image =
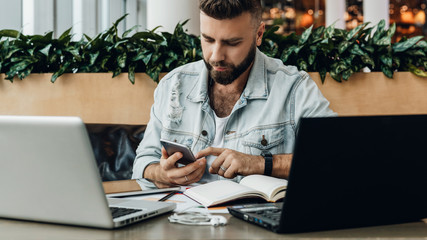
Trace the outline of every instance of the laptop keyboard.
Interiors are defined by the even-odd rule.
[[[264,203],[260,204],[256,204],[236,205],[228,208],[229,212],[233,215],[246,221],[254,223],[263,226],[267,228],[273,229],[277,228],[280,224],[280,220],[282,213],[282,203]]]
[[[110,207],[110,210],[112,214],[113,218],[117,218],[122,216],[137,212],[142,212],[142,210],[140,209],[132,209],[126,208]]]
[[[270,219],[275,222],[279,222],[280,221],[281,213],[281,209],[272,209],[270,210],[262,210],[255,212],[256,214],[265,219]]]

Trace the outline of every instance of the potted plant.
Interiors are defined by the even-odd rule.
[[[0,85],[0,96],[5,104],[0,105],[0,114],[71,115],[80,115],[87,122],[146,124],[149,118],[149,110],[153,100],[153,91],[161,75],[183,64],[201,59],[202,55],[199,37],[185,33],[183,26],[186,22],[178,23],[173,33],[163,32],[158,33],[156,29],[131,34],[132,28],[119,35],[117,29],[118,23],[124,19],[126,15],[116,21],[111,28],[93,38],[87,36],[79,42],[71,41],[70,29],[66,31],[57,39],[52,39],[52,32],[42,35],[26,36],[15,30],[0,30],[0,74],[14,84],[7,84],[4,80]],[[275,34],[276,27],[265,32],[263,44],[259,47],[265,54],[281,59],[285,64],[295,65],[300,69],[309,72],[323,93],[331,102],[332,108],[341,114],[414,113],[425,112],[426,106],[418,89],[427,89],[425,82],[427,59],[427,44],[423,37],[404,38],[395,44],[391,42],[395,29],[395,24],[386,30],[383,20],[376,26],[371,28],[367,22],[350,31],[335,29],[334,26],[316,28],[310,27],[300,35],[293,34],[286,36]],[[396,109],[397,105],[411,107],[406,110]],[[397,91],[403,94],[400,98],[393,98]],[[384,107],[379,104],[388,102],[392,105],[391,110],[388,105]],[[31,77],[32,81],[13,81]],[[127,77],[133,85],[120,80]],[[362,73],[361,69],[369,69],[372,73]],[[49,79],[56,84],[47,84]],[[371,86],[382,82],[378,87]],[[416,79],[408,81],[400,83],[408,79]],[[61,81],[55,81],[61,76]]]
[[[52,39],[52,31],[44,35],[26,36],[15,30],[0,30],[0,37],[0,77],[10,81],[0,81],[0,99],[4,102],[0,106],[0,114],[53,115],[77,115],[82,117],[85,122],[92,123],[147,124],[149,117],[149,113],[153,98],[153,92],[162,73],[191,61],[201,59],[200,41],[198,37],[184,33],[183,25],[187,22],[179,23],[173,33],[164,32],[156,33],[157,28],[150,31],[138,32],[130,36],[132,28],[118,36],[117,25],[125,16],[115,22],[111,28],[93,38],[85,35],[85,39],[77,42],[71,41],[70,28],[57,39]],[[124,81],[126,76],[134,85]],[[57,80],[61,75],[61,81]]]
[[[297,66],[301,70],[309,72],[319,72],[323,83],[328,72],[337,81],[348,80],[353,73],[360,72],[366,68],[373,72],[382,72],[389,78],[393,78],[394,71],[409,71],[418,76],[427,77],[426,71],[427,67],[427,43],[422,35],[408,39],[404,37],[397,43],[392,43],[391,40],[395,32],[396,26],[394,23],[389,29],[385,29],[385,21],[383,20],[373,27],[368,27],[369,23],[362,24],[350,31],[339,29],[335,29],[333,24],[326,28],[322,26],[315,29],[312,26],[304,31],[301,36],[294,34],[286,36],[275,34],[277,27],[271,29],[265,33],[261,50],[270,56],[281,59],[285,64]]]

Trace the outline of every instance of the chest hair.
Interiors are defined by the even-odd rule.
[[[222,118],[230,115],[233,108],[235,104],[239,99],[240,97],[240,93],[226,94],[222,94],[217,92],[215,93],[214,94],[212,90],[210,94],[210,104],[212,108],[215,112],[218,117]]]

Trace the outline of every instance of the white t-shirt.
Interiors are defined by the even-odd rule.
[[[212,144],[211,147],[220,148],[224,147],[224,133],[227,121],[228,121],[229,117],[229,116],[223,118],[219,118],[214,111],[215,123],[216,127],[215,136]],[[209,173],[209,169],[212,163],[217,157],[218,156],[216,156],[211,155],[206,157],[207,161],[207,167],[204,175],[201,180],[201,182],[209,182],[214,181],[219,179],[219,176],[216,174],[211,174]]]

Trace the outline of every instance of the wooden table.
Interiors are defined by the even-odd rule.
[[[49,224],[9,220],[0,220],[0,239],[29,240],[38,239],[51,240],[72,239],[76,240],[85,239],[94,239],[98,240],[109,239],[118,239],[122,240],[129,239],[224,239],[315,239],[333,238],[335,239],[344,238],[347,240],[354,239],[387,239],[391,238],[410,239],[427,239],[427,224],[423,222],[418,222],[403,224],[351,229],[307,233],[295,234],[276,234],[254,225],[244,222],[229,215],[225,216],[229,219],[228,225],[223,227],[199,226],[189,226],[169,223],[167,219],[168,213],[118,230],[105,230]]]
[[[73,239],[77,240],[84,239],[94,239],[98,240],[109,239],[169,239],[281,239],[323,239],[327,238],[340,239],[387,239],[391,238],[410,239],[427,239],[427,224],[422,221],[402,224],[340,230],[293,234],[276,234],[254,225],[245,222],[235,218],[227,214],[223,214],[229,221],[228,225],[223,227],[203,226],[191,226],[169,223],[167,219],[170,213],[163,215],[120,229],[114,230],[106,230],[69,226],[12,220],[0,219],[0,239],[14,239],[18,240],[23,239],[28,240],[39,239],[50,240]],[[125,189],[137,189],[135,181],[124,181],[122,182],[114,182],[104,183],[104,187],[107,192],[116,192]]]

